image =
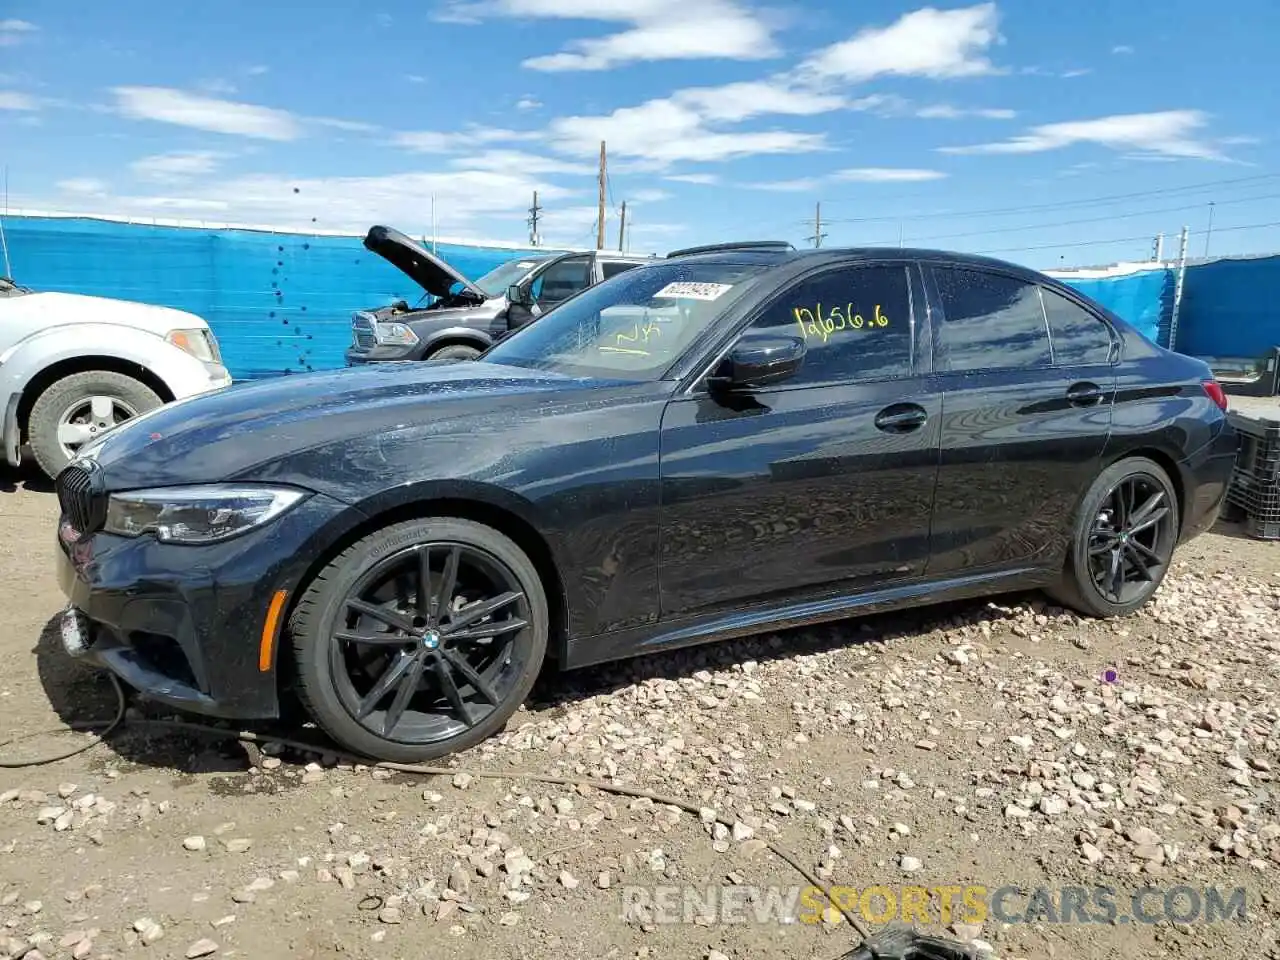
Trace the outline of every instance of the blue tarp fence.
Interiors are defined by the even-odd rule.
[[[206,318],[217,335],[228,367],[238,380],[341,366],[350,337],[350,316],[355,310],[386,305],[398,299],[417,302],[422,291],[394,267],[364,249],[360,237],[141,224],[86,218],[9,216],[3,222],[14,279],[33,288],[128,299],[185,309]],[[1251,358],[1280,343],[1280,256],[1212,261],[1187,267],[1175,347],[1192,355],[1222,358]],[[1147,337],[1168,346],[1175,276],[1173,270],[1158,266],[1107,276],[1058,271],[1054,274],[1136,326]],[[439,243],[436,253],[472,280],[529,249]]]

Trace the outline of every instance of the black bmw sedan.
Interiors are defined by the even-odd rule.
[[[545,661],[568,667],[895,607],[1041,587],[1063,604],[1100,618],[1127,614],[1149,600],[1167,571],[1175,547],[1215,521],[1232,469],[1236,440],[1223,412],[1227,401],[1204,363],[1152,345],[1121,320],[1052,278],[999,261],[934,251],[861,249],[805,251],[751,244],[687,251],[629,271],[579,294],[475,360],[388,364],[260,382],[163,407],[109,433],[59,476],[59,579],[70,603],[61,627],[67,651],[110,670],[146,696],[188,710],[230,718],[272,718],[289,692],[339,744],[368,757],[417,762],[468,747],[497,732],[526,696]]]

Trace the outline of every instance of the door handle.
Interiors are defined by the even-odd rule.
[[[1067,401],[1074,406],[1094,406],[1103,399],[1103,391],[1097,384],[1089,382],[1080,382],[1069,387],[1066,394]]]
[[[895,433],[906,433],[917,429],[927,422],[928,415],[925,409],[915,404],[894,404],[881,411],[876,417],[874,422],[876,427],[884,432]]]

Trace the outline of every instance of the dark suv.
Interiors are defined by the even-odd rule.
[[[363,245],[397,267],[418,284],[435,301],[423,307],[410,307],[404,300],[383,308],[355,312],[352,320],[353,344],[345,353],[347,365],[379,361],[474,358],[506,334],[532,321],[560,302],[594,284],[645,262],[648,258],[603,251],[521,256],[508,261],[473,282],[467,280],[462,274],[404,234],[384,225],[369,230]]]

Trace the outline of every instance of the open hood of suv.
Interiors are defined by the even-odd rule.
[[[448,296],[452,285],[457,283],[483,303],[487,296],[451,266],[433,255],[413,239],[390,227],[377,225],[370,228],[363,242],[365,248],[390,262],[422,287],[427,293],[437,297]]]

